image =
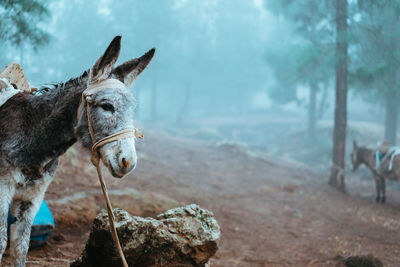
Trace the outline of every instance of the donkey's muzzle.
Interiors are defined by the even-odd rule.
[[[123,156],[121,156],[119,160],[119,166],[122,173],[126,174],[135,169],[137,162],[137,160],[135,159],[129,159]]]

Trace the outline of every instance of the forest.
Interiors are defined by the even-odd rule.
[[[69,0],[0,0],[0,70],[11,62],[19,62],[36,97],[46,97],[47,91],[83,79],[94,79],[96,66],[101,65],[116,40],[120,40],[121,48],[113,62],[116,67],[132,59],[146,61],[134,75],[132,87],[123,81],[135,98],[134,125],[145,136],[136,140],[137,167],[122,180],[102,168],[113,205],[135,216],[157,218],[157,214],[193,203],[212,212],[221,230],[218,245],[207,263],[211,266],[400,266],[398,237],[400,226],[400,148],[396,146],[399,142],[400,60],[400,0],[388,0],[139,0]],[[92,229],[93,221],[105,207],[97,179],[96,170],[91,164],[91,150],[85,149],[85,142],[74,135],[75,144],[61,153],[59,166],[44,197],[54,218],[55,226],[46,244],[28,251],[26,266],[68,266],[81,255]],[[15,153],[0,141],[0,194],[9,154]],[[32,116],[32,132],[42,127],[39,120],[60,106],[37,108]],[[0,138],[6,140],[6,101],[0,109]],[[176,266],[144,260],[131,266]],[[13,253],[6,249],[2,264],[12,264]],[[181,266],[208,266],[200,262]],[[35,141],[31,138],[22,151]],[[91,129],[92,144],[96,142]],[[128,262],[135,261],[127,255]]]

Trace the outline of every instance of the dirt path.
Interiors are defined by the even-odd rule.
[[[185,204],[196,203],[214,212],[221,226],[222,234],[219,251],[212,261],[212,266],[335,266],[333,259],[336,255],[372,254],[382,260],[385,266],[400,266],[400,245],[398,241],[400,224],[400,198],[389,189],[387,206],[373,203],[373,182],[361,185],[356,182],[348,184],[349,195],[344,195],[326,186],[326,175],[316,173],[297,163],[275,159],[233,146],[175,138],[161,132],[152,132],[147,134],[144,142],[138,146],[140,163],[136,172],[122,180],[107,178],[114,205],[124,208],[133,214],[141,216],[152,216],[166,209]],[[92,219],[104,205],[93,167],[89,165],[88,154],[75,147],[63,159],[55,181],[50,187],[46,197],[56,218],[56,229],[47,246],[29,252],[28,266],[65,266],[80,254],[86,240]],[[372,192],[365,196],[364,192]]]

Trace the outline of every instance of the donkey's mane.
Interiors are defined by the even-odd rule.
[[[87,70],[81,75],[77,77],[69,79],[68,81],[59,83],[49,83],[44,85],[40,87],[40,89],[33,93],[36,95],[41,95],[52,94],[57,93],[57,89],[66,90],[77,87],[81,85],[82,81],[88,77],[89,71]]]

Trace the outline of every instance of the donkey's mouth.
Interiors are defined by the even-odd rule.
[[[108,167],[110,168],[108,168],[110,171],[112,175],[113,176],[117,178],[121,178],[125,175],[123,174],[117,173],[114,169],[110,161],[108,161]]]

